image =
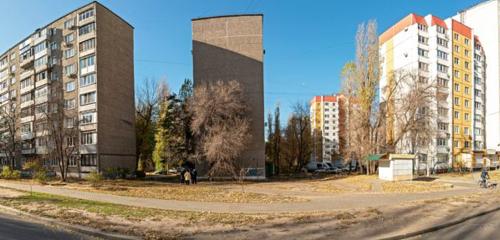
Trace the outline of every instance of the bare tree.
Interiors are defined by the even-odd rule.
[[[50,96],[48,102],[37,107],[37,115],[41,116],[36,118],[37,126],[45,126],[40,129],[42,134],[41,136],[37,136],[39,142],[43,142],[47,150],[42,154],[57,162],[62,181],[65,182],[68,176],[70,161],[72,161],[79,166],[78,162],[79,134],[80,121],[77,112],[69,109],[72,106],[66,106],[63,97],[57,90],[57,84],[51,89],[56,92]],[[78,173],[81,171],[78,167]]]
[[[297,172],[305,166],[310,159],[312,152],[312,143],[310,119],[307,104],[296,103],[293,107],[293,111],[292,115],[289,119],[288,124],[285,130],[285,141],[284,145],[285,157],[288,164],[288,168],[289,172]]]
[[[193,132],[198,140],[199,154],[208,162],[209,168],[208,174],[210,178],[219,175],[229,175],[236,179],[238,178],[239,167],[235,161],[246,147],[247,142],[250,138],[249,131],[250,125],[247,113],[247,108],[240,84],[236,81],[223,82],[222,80],[215,83],[197,86],[194,92],[194,98],[191,99],[189,106],[193,116],[192,127]]]
[[[152,168],[152,154],[154,147],[154,135],[155,123],[157,119],[159,110],[159,105],[161,98],[161,90],[159,90],[159,81],[150,79],[146,79],[138,91],[136,102],[136,148],[137,154],[136,165],[137,169],[142,170],[146,167]]]
[[[0,108],[0,152],[4,154],[8,161],[11,168],[14,169],[16,159],[18,155],[20,148],[20,142],[17,136],[17,127],[16,123],[18,118],[16,110],[15,105],[11,104],[8,104]]]

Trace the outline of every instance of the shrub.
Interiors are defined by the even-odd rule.
[[[89,181],[92,187],[98,187],[102,186],[103,182],[103,176],[99,173],[96,171],[91,171],[87,177],[87,181]]]
[[[10,166],[3,166],[2,171],[0,174],[0,178],[9,179],[19,179],[20,177],[20,171],[14,170],[11,169]]]
[[[30,171],[33,179],[42,184],[44,184],[48,181],[47,170],[42,166],[41,161],[35,160],[34,160],[26,162],[23,166],[23,169]]]
[[[140,178],[141,178],[141,179],[146,177],[146,173],[143,171],[138,171],[140,170],[134,172],[135,177]]]
[[[126,168],[106,168],[108,169],[104,169],[103,174],[102,174],[105,179],[123,179],[127,177],[130,173],[130,170]]]

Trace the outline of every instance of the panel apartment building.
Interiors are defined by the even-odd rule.
[[[486,124],[485,128],[486,132],[486,143],[489,155],[494,155],[500,151],[500,0],[486,0],[461,11],[453,19],[462,22],[474,29],[475,34],[479,36],[484,50],[487,54],[486,59],[486,87],[485,91],[486,97]]]
[[[436,112],[436,119],[431,123],[435,126],[436,134],[429,146],[417,150],[423,158],[434,166],[438,164],[446,164],[450,166],[460,161],[470,167],[476,160],[482,161],[485,151],[485,55],[480,41],[481,37],[476,36],[473,29],[451,18],[444,20],[432,15],[422,16],[411,13],[379,36],[381,62],[380,101],[386,103],[388,93],[383,91],[393,84],[395,73],[402,70],[416,74],[419,81],[432,81],[437,83],[436,96],[429,110]],[[410,153],[410,147],[404,143],[408,142],[405,138],[397,147],[396,152]],[[394,121],[394,125],[388,124],[388,139],[398,127],[397,120],[388,116],[389,122]]]
[[[265,178],[265,149],[264,126],[264,88],[263,63],[264,59],[263,38],[263,14],[243,14],[239,15],[218,16],[192,19],[193,75],[195,87],[201,84],[210,84],[219,81],[230,81],[234,80],[240,83],[246,101],[249,106],[250,130],[251,139],[246,150],[241,155],[237,162],[238,167],[248,170],[246,178],[260,179]],[[208,166],[201,164],[197,166],[202,177],[206,174]]]
[[[310,102],[310,114],[311,128],[312,132],[316,131],[321,133],[322,141],[322,156],[313,156],[315,161],[325,161],[330,162],[338,159],[333,159],[333,155],[340,153],[340,148],[341,122],[343,121],[341,115],[341,103],[344,96],[338,95],[332,95],[330,96],[314,96]]]
[[[13,110],[17,119],[16,123],[17,127],[16,137],[21,143],[14,165],[19,169],[24,161],[34,158],[44,158],[46,165],[56,166],[57,162],[46,157],[52,146],[48,140],[47,113],[65,111],[64,127],[70,127],[77,123],[78,131],[75,137],[66,139],[66,143],[76,149],[70,163],[70,171],[80,170],[86,172],[114,167],[135,169],[135,129],[133,41],[133,27],[104,6],[95,1],[71,12],[36,31],[0,55],[0,108]],[[10,164],[4,151],[0,156],[2,165]],[[64,107],[58,110],[59,105]]]

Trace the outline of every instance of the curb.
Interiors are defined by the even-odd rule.
[[[34,220],[40,224],[57,226],[67,230],[68,229],[75,232],[89,236],[106,239],[119,240],[137,240],[142,238],[132,236],[128,236],[119,234],[109,233],[96,229],[84,226],[78,225],[73,225],[66,223],[50,218],[42,217],[25,212],[6,206],[0,205],[0,209],[2,209],[17,215],[28,217],[31,218],[28,220]]]
[[[404,239],[417,236],[428,233],[433,232],[449,227],[465,222],[471,219],[486,215],[500,210],[500,206],[492,209],[481,212],[465,217],[461,219],[442,224],[436,226],[421,230],[409,233],[406,233],[389,237],[385,238],[380,238],[383,240],[391,240]]]

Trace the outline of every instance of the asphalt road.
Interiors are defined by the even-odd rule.
[[[460,224],[456,225],[434,232],[422,235],[414,239],[434,239],[438,240],[459,239],[470,239],[479,240],[500,239],[500,210],[489,214],[466,221]]]
[[[87,237],[77,233],[72,232],[54,228],[37,223],[31,222],[27,219],[11,215],[0,213],[0,240],[80,240],[95,239],[93,238]]]

